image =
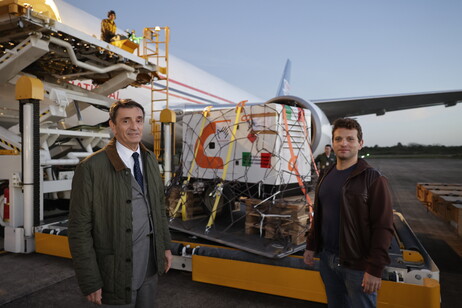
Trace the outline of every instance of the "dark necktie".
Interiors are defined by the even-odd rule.
[[[132,155],[132,156],[134,160],[134,176],[136,180],[140,186],[143,192],[144,192],[143,177],[140,167],[139,158],[139,153],[135,152]]]

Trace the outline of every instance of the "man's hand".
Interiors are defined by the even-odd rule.
[[[167,273],[171,267],[172,263],[172,257],[173,259],[172,255],[171,250],[165,250],[165,273]]]
[[[305,249],[304,256],[304,263],[310,266],[314,266],[314,251],[306,250]]]
[[[86,296],[87,300],[93,303],[100,305],[102,304],[102,289],[100,289]]]
[[[381,278],[376,277],[371,275],[366,272],[365,272],[362,283],[363,291],[366,293],[370,294],[379,290],[381,285]]]

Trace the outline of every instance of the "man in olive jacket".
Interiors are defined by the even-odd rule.
[[[145,113],[142,105],[130,100],[121,100],[111,105],[109,122],[115,138],[104,148],[84,160],[77,166],[72,185],[69,222],[69,244],[79,285],[83,293],[89,301],[97,304],[120,305],[130,305],[130,307],[155,307],[155,293],[157,286],[157,275],[168,271],[171,265],[170,237],[165,209],[163,185],[155,155],[141,144]]]
[[[310,267],[314,265],[313,257],[315,253],[319,253],[320,263],[320,273],[324,283],[329,307],[376,307],[377,292],[380,288],[383,269],[390,262],[388,251],[393,234],[393,216],[392,201],[387,179],[377,170],[373,168],[364,160],[357,156],[363,144],[361,127],[357,121],[348,118],[336,120],[333,124],[332,136],[334,150],[337,158],[336,165],[331,166],[320,179],[316,188],[314,211],[314,218],[308,235],[304,260]]]

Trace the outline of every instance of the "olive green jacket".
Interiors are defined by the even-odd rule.
[[[125,166],[117,152],[115,138],[106,147],[82,161],[77,167],[73,178],[70,207],[69,224],[69,243],[75,270],[79,285],[85,296],[102,288],[102,293],[103,304],[129,304],[131,300],[132,266],[132,209],[131,205],[132,193],[132,175],[130,169]],[[144,170],[144,178],[146,182],[147,192],[154,223],[155,251],[159,275],[164,272],[165,264],[165,251],[170,249],[170,237],[166,213],[163,186],[158,164],[153,153],[140,144]]]

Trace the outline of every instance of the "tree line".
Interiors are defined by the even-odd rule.
[[[462,158],[462,146],[456,146],[432,145],[424,145],[415,143],[411,143],[407,145],[404,145],[399,142],[393,146],[384,147],[376,145],[372,147],[364,146],[360,152],[360,155],[367,155],[372,156],[376,155],[385,156],[394,156],[398,155],[407,156],[434,156],[443,157],[458,158]]]

